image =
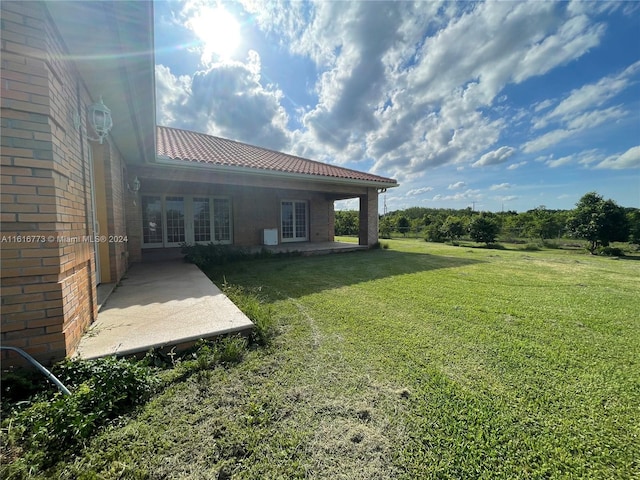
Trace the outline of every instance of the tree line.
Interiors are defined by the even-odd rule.
[[[611,199],[606,200],[596,192],[589,192],[582,197],[573,210],[551,210],[542,205],[526,212],[509,211],[496,213],[475,211],[470,208],[464,209],[438,209],[415,207],[388,213],[380,217],[379,232],[381,238],[390,238],[392,234],[422,236],[426,241],[443,242],[447,241],[454,242],[464,237],[483,243],[494,243],[499,236],[503,241],[514,241],[524,239],[538,239],[542,241],[560,238],[573,238],[587,240],[589,252],[594,253],[600,248],[609,246],[611,242],[627,242],[640,245],[640,209],[619,206]],[[357,235],[359,227],[359,215],[357,211],[335,211],[335,235]]]

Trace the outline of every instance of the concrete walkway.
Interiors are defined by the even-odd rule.
[[[149,349],[177,345],[186,345],[199,339],[248,330],[254,327],[252,323],[195,265],[186,263],[182,259],[157,263],[135,264],[129,270],[121,282],[102,306],[97,320],[81,340],[76,356],[86,359],[101,357],[115,354],[121,356],[145,352]]]

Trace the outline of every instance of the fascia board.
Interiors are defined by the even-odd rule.
[[[157,161],[155,165],[163,165],[187,169],[193,169],[211,171],[223,173],[231,173],[274,178],[272,177],[310,182],[318,182],[332,184],[371,187],[375,188],[384,189],[400,186],[397,182],[384,182],[353,179],[332,177],[270,170],[256,169],[227,165],[223,165],[199,162],[187,162],[183,160],[178,160],[163,156],[156,156]]]

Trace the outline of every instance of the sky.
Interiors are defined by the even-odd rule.
[[[488,2],[278,1],[253,0],[227,1],[155,1],[156,85],[157,123],[214,135],[396,179],[400,185],[380,196],[381,207],[391,211],[413,207],[525,211],[535,208],[572,209],[584,194],[593,190],[624,207],[640,207],[640,2]],[[357,208],[357,199],[337,203],[337,209]]]

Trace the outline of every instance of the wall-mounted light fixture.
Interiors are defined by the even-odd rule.
[[[108,135],[113,126],[113,122],[110,109],[105,105],[101,96],[99,101],[87,107],[87,120],[93,131],[97,134],[97,139],[89,136],[86,129],[82,124],[81,117],[77,111],[71,111],[71,120],[76,131],[82,132],[88,140],[97,141],[101,144],[103,144],[105,139]]]
[[[97,141],[101,144],[108,135],[113,126],[110,108],[106,107],[101,96],[100,97],[100,101],[93,104],[88,107],[88,120],[91,127],[98,136],[98,138],[94,138],[88,137],[90,140]]]
[[[130,192],[134,194],[133,205],[137,205],[136,200],[137,194],[141,187],[141,183],[137,176],[135,176],[131,184],[127,184],[127,187]]]
[[[130,192],[135,193],[136,193],[140,190],[141,184],[141,183],[137,176],[135,176],[131,184],[129,185],[128,183],[128,188]]]

